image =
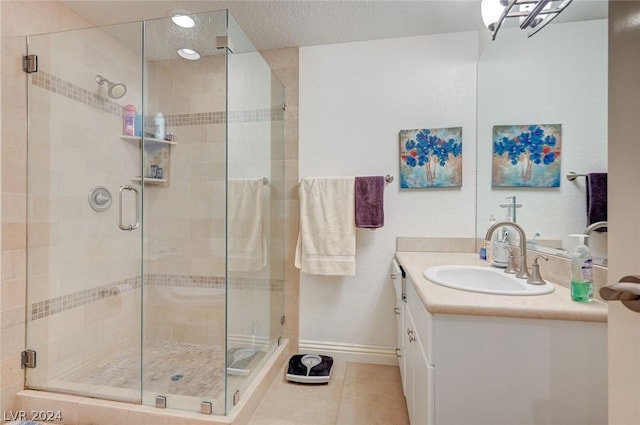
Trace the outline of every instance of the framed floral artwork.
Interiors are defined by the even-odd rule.
[[[492,187],[528,187],[547,188],[560,186],[560,172],[562,129],[561,124],[535,124],[531,125],[510,125],[493,127],[492,172]]]
[[[401,188],[406,189],[418,188],[457,187],[462,186],[462,127],[453,127],[449,128],[419,129],[400,131],[400,180]]]

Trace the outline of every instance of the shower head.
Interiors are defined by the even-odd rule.
[[[127,86],[123,83],[115,83],[100,75],[96,75],[95,79],[98,84],[102,86],[106,82],[108,85],[108,89],[107,93],[110,98],[115,99],[119,99],[123,97],[127,91]]]

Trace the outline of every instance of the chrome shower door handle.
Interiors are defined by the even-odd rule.
[[[119,187],[119,229],[127,231],[131,231],[138,228],[140,225],[140,211],[139,194],[138,190],[134,187],[130,185],[123,185]],[[136,215],[136,222],[132,225],[123,225],[123,190],[133,191],[135,195]]]

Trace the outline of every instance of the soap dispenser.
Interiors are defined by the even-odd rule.
[[[571,299],[575,301],[580,302],[592,302],[594,289],[593,286],[593,276],[592,259],[590,251],[584,242],[588,235],[580,234],[572,234],[569,236],[579,238],[579,242],[574,251],[572,259]]]

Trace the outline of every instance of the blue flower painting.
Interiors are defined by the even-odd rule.
[[[492,187],[560,187],[561,132],[561,124],[537,124],[533,125],[493,126]]]
[[[462,127],[448,128],[404,130],[400,131],[400,183],[402,188],[458,187],[462,185]]]

